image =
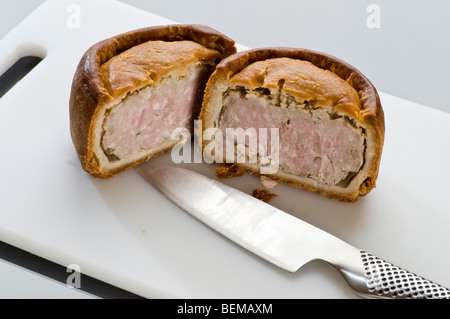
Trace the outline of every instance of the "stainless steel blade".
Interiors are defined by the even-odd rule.
[[[248,250],[270,262],[292,273],[311,260],[319,259],[328,263],[340,272],[356,294],[366,297],[399,298],[450,298],[450,291],[443,287],[394,265],[349,244],[328,233],[251,196],[208,177],[183,168],[168,166],[154,166],[147,164],[137,168],[138,173],[163,194],[184,210],[220,233]],[[390,275],[395,268],[395,276]],[[432,287],[429,289],[423,289],[418,287]],[[392,280],[386,280],[390,276]]]
[[[147,166],[138,168],[138,172],[157,189],[184,210],[220,233],[259,256],[288,271],[294,272],[311,260],[328,256],[336,251],[336,244],[343,244],[340,240],[321,230],[272,206],[229,186],[192,171],[177,167],[163,166]]]

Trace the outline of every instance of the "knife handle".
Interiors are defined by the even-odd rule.
[[[356,294],[365,298],[385,298],[408,299],[450,299],[450,290],[410,272],[400,267],[385,261],[380,258],[359,249],[359,255],[357,251],[338,263],[332,263],[332,266],[339,271]]]

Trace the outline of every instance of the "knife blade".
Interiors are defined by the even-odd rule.
[[[136,168],[137,172],[160,192],[182,209],[226,237],[260,257],[289,272],[295,272],[305,264],[313,260],[320,260],[334,267],[343,277],[355,294],[364,298],[435,299],[450,299],[450,290],[442,286],[388,262],[374,255],[353,246],[338,238],[275,207],[216,180],[190,170],[173,166],[157,166],[145,164]]]

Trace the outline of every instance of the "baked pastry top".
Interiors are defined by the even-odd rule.
[[[235,87],[240,85],[246,88],[266,88],[270,90],[279,90],[292,95],[303,101],[313,101],[318,105],[332,107],[336,109],[348,112],[355,117],[361,109],[358,93],[353,87],[334,73],[328,70],[324,70],[317,67],[310,62],[303,60],[281,57],[255,62],[251,64],[230,78],[230,85]]]
[[[364,75],[352,66],[332,56],[308,50],[291,48],[261,48],[238,53],[222,61],[216,68],[207,85],[200,117],[203,123],[201,135],[209,128],[217,128],[225,134],[226,128],[268,128],[275,127],[279,129],[280,153],[279,170],[269,176],[301,188],[344,201],[356,201],[360,195],[365,195],[375,187],[384,140],[384,115],[376,89]],[[242,164],[250,173],[261,174],[262,162],[250,163],[248,156],[247,162]],[[202,140],[202,146],[204,150],[211,141]],[[222,155],[214,154],[212,158],[220,161]]]
[[[214,64],[215,59],[220,59],[221,53],[215,49],[211,49],[190,40],[175,41],[173,42],[157,40],[155,41],[149,41],[133,47],[109,60],[101,65],[101,71],[103,78],[103,84],[113,99],[117,98],[130,91],[160,81],[164,76],[180,67],[180,66],[203,61],[209,64]]]
[[[183,126],[192,130],[193,120],[197,115],[202,101],[204,87],[209,76],[218,62],[237,51],[233,40],[213,29],[202,25],[168,25],[145,28],[125,33],[102,41],[89,48],[80,60],[74,75],[69,103],[70,109],[70,126],[72,139],[79,158],[84,169],[95,177],[108,178],[126,169],[137,165],[155,156],[168,151],[177,141],[168,141],[167,132],[174,126]],[[151,119],[155,114],[163,117]],[[161,114],[159,107],[167,113]]]

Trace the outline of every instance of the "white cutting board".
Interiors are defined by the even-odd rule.
[[[16,246],[62,265],[78,264],[83,273],[148,298],[178,297],[183,298],[356,298],[334,270],[318,261],[311,262],[294,274],[288,273],[251,254],[205,226],[172,204],[141,179],[133,168],[109,180],[94,179],[81,169],[69,133],[68,101],[72,77],[79,59],[88,47],[105,38],[140,27],[173,23],[169,20],[113,1],[87,0],[52,0],[45,3],[0,42],[0,72],[5,71],[18,57],[30,54],[45,56],[44,60],[0,100],[0,240]],[[279,195],[272,204],[343,239],[352,244],[442,285],[450,287],[450,256],[448,246],[450,239],[450,210],[448,206],[450,187],[450,115],[430,108],[385,94],[380,94],[386,117],[386,139],[377,188],[354,204],[342,203],[283,185],[277,186],[274,191]],[[246,192],[261,186],[257,178],[249,175],[226,182]],[[214,177],[214,166],[203,163],[183,165]],[[151,160],[155,163],[171,164],[170,154]],[[71,20],[75,12],[80,12],[80,20]]]

